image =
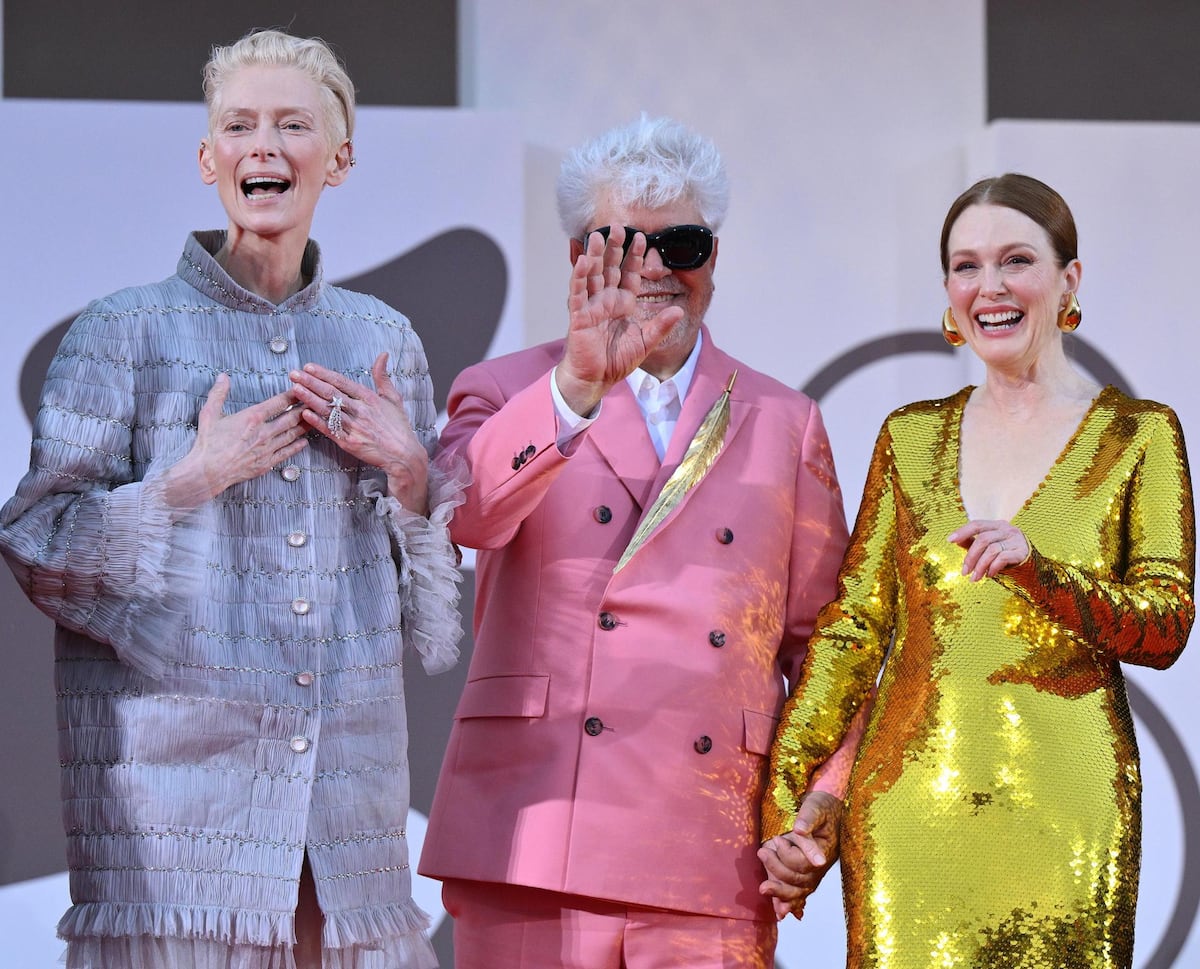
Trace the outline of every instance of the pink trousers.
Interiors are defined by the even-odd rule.
[[[705,969],[771,969],[777,934],[776,924],[636,907],[518,886],[448,879],[443,886],[443,905],[454,920],[455,969]]]

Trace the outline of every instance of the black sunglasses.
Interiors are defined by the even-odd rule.
[[[713,233],[709,228],[698,225],[678,225],[668,227],[657,233],[645,233],[648,251],[652,248],[658,251],[665,267],[675,270],[692,270],[703,266],[712,255],[714,238]],[[622,256],[627,255],[636,233],[643,231],[626,225]],[[607,240],[612,226],[604,226],[593,230]],[[587,235],[584,240],[586,246]]]

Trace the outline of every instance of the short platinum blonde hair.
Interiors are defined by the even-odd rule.
[[[355,93],[352,81],[342,64],[327,44],[319,38],[300,38],[278,30],[266,29],[252,31],[232,44],[213,47],[203,72],[203,91],[209,114],[210,131],[223,83],[233,73],[245,67],[272,66],[297,68],[308,75],[319,87],[327,123],[333,135],[331,140],[334,147],[353,137],[355,113]]]
[[[704,223],[716,232],[728,211],[729,179],[721,158],[713,143],[671,118],[651,118],[644,114],[635,122],[611,130],[570,152],[563,161],[557,183],[558,214],[564,230],[573,238],[581,238],[592,225],[597,203],[605,192],[612,192],[621,203],[655,208],[686,198],[695,204]]]

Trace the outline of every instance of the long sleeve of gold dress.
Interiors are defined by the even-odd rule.
[[[821,611],[802,678],[786,704],[773,751],[763,819],[763,838],[788,830],[812,769],[829,755],[883,667],[875,706],[851,777],[842,831],[841,858],[848,931],[848,965],[854,969],[1044,969],[1124,969],[1131,964],[1140,854],[1140,778],[1138,753],[1120,662],[1166,668],[1182,651],[1193,620],[1194,510],[1184,441],[1175,413],[1158,403],[1132,400],[1110,386],[1100,393],[1045,479],[1012,520],[1035,550],[1027,563],[976,583],[959,573],[965,552],[946,538],[967,520],[958,486],[959,429],[970,387],[947,399],[914,404],[890,414],[876,443],[858,520],[840,577],[838,597]]]

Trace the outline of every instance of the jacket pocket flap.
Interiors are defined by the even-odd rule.
[[[456,720],[483,717],[543,717],[546,710],[550,675],[546,674],[501,674],[470,680],[466,683],[456,714]]]
[[[744,746],[747,751],[765,756],[769,755],[771,747],[779,719],[772,715],[753,710],[743,709],[744,727]]]

